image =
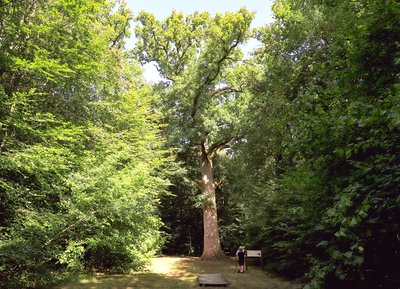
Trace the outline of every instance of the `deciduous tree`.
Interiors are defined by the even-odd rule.
[[[199,174],[200,178],[198,182],[203,198],[204,247],[202,259],[211,259],[223,256],[220,244],[218,228],[215,194],[214,165],[213,161],[217,153],[225,148],[232,142],[240,138],[241,134],[239,122],[243,109],[247,104],[248,96],[240,80],[247,70],[237,65],[242,56],[238,46],[247,39],[249,28],[253,15],[244,8],[236,13],[217,14],[213,18],[207,13],[196,13],[186,16],[175,11],[162,22],[155,19],[153,15],[143,12],[137,17],[138,25],[136,32],[138,42],[134,52],[142,63],[154,63],[163,78],[162,107],[168,140],[174,147],[179,147],[181,155],[197,156],[199,160]]]
[[[260,96],[253,99],[249,121],[250,125],[247,141],[236,154],[244,186],[239,192],[253,197],[245,209],[247,230],[249,243],[262,246],[272,268],[294,276],[307,276],[309,284],[305,288],[397,288],[400,281],[390,264],[396,263],[400,260],[398,235],[399,221],[398,187],[399,159],[396,154],[399,150],[399,68],[398,55],[400,34],[399,30],[400,8],[396,1],[312,1],[282,0],[274,4],[275,22],[261,30],[259,34],[263,46],[257,53],[256,61],[264,67],[265,76],[253,90]]]
[[[147,258],[158,248],[161,242],[159,231],[160,221],[156,211],[159,196],[167,184],[163,176],[165,157],[159,136],[157,114],[152,109],[154,99],[148,87],[142,82],[139,69],[135,62],[129,60],[123,48],[124,38],[128,33],[130,14],[123,4],[117,6],[112,1],[69,1],[59,0],[0,1],[0,222],[1,228],[0,251],[0,288],[33,288],[49,286],[85,269],[124,271],[142,266]]]

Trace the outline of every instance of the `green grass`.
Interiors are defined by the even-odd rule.
[[[145,271],[122,275],[111,275],[86,276],[75,282],[58,287],[57,289],[182,289],[205,288],[213,288],[211,287],[199,287],[197,281],[198,274],[219,273],[223,275],[231,282],[230,289],[301,289],[300,285],[295,285],[277,278],[263,271],[259,268],[255,266],[250,266],[248,271],[244,274],[237,274],[235,271],[235,261],[232,259],[226,259],[218,261],[200,261],[198,258],[188,257],[183,258],[175,257],[154,258],[153,265],[148,267]]]
[[[80,281],[61,287],[63,289],[124,289],[151,289],[149,288],[158,289],[180,289],[193,288],[194,284],[190,281],[183,281],[175,278],[153,273],[141,273],[139,274],[124,275],[102,276],[98,276],[90,278],[82,278]]]

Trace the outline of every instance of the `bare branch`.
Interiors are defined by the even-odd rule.
[[[227,93],[240,93],[244,91],[240,88],[228,87],[224,87],[226,88],[223,88],[216,90],[213,92],[211,94],[212,97],[218,96]]]
[[[206,152],[210,155],[223,148],[226,148],[229,143],[233,141],[241,139],[245,137],[242,135],[238,135],[236,136],[228,137],[214,143],[208,148],[208,152]]]
[[[226,178],[221,178],[223,179],[215,180],[214,181],[214,186],[217,187],[218,187],[222,184],[226,182]]]

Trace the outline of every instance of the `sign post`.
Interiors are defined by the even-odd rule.
[[[263,266],[262,255],[261,250],[248,250],[244,251],[246,252],[246,259],[249,258],[260,258],[260,264],[261,268]],[[246,272],[248,268],[247,263],[247,259],[245,263],[246,265]]]

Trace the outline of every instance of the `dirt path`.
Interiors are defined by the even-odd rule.
[[[235,272],[235,262],[232,258],[219,261],[201,261],[197,258],[193,257],[160,257],[154,259],[151,265],[145,271],[126,275],[98,276],[80,280],[79,282],[59,287],[59,289],[158,289],[183,289],[206,288],[215,288],[213,287],[199,287],[197,281],[198,275],[203,274],[221,273],[232,284],[227,288],[234,289],[300,289],[301,285],[288,282],[274,277],[255,266],[249,266],[249,270],[244,274],[239,274]]]

